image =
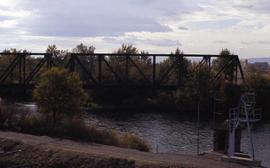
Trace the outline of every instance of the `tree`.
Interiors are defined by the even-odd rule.
[[[213,61],[213,68],[216,72],[217,71],[221,70],[221,68],[227,65],[232,61],[232,57],[231,56],[233,55],[229,49],[222,49],[222,52],[221,50],[220,55],[223,57],[220,57]],[[231,65],[223,71],[223,76],[225,80],[231,81],[233,77],[234,69],[234,65]]]
[[[140,62],[143,64],[148,66],[151,65],[151,61],[152,61],[150,57],[148,56],[149,52],[147,51],[141,51],[141,55],[142,55],[140,59]]]
[[[121,54],[138,54],[139,50],[138,52],[138,49],[131,44],[127,45],[128,44],[122,44],[121,48],[118,49],[116,53]]]
[[[81,43],[78,45],[74,48],[73,48],[72,52],[74,53],[89,54],[94,54],[95,50],[95,47],[91,45],[89,47],[85,45],[82,43]],[[96,57],[92,56],[84,56],[80,58],[81,61],[84,66],[85,64],[85,67],[88,67],[90,72],[94,72],[95,67],[94,69],[95,64],[94,63],[96,59]]]
[[[58,49],[57,48],[55,44],[51,45],[48,45],[47,50],[46,48],[46,53],[49,53],[53,55],[54,56],[58,56],[60,54],[60,50]]]
[[[174,67],[171,70],[170,75],[167,75],[167,77],[164,81],[170,82],[173,83],[179,80],[179,70],[181,70],[181,76],[180,74],[181,80],[181,85],[186,81],[188,68],[190,64],[191,64],[189,60],[183,57],[184,52],[178,48],[174,51],[176,52],[171,52],[170,56],[159,63],[158,69],[159,75],[161,75],[170,68],[174,63]]]
[[[171,52],[171,56],[169,58],[170,62],[172,63],[177,60],[177,56],[180,56],[184,54],[184,52],[178,48],[174,51],[176,52]]]
[[[125,68],[126,60],[127,56],[134,54],[138,54],[138,49],[131,44],[129,45],[125,44],[121,44],[123,45],[113,54],[120,54],[117,56],[118,55],[109,58],[109,61],[112,66],[116,72],[122,76],[125,76]],[[133,57],[132,57],[133,59],[135,58]],[[123,54],[125,55],[122,55]]]
[[[72,51],[75,53],[91,54],[93,54],[95,50],[95,47],[91,45],[90,47],[89,45],[89,47],[85,45],[82,43],[81,43],[75,47]]]
[[[66,61],[65,63],[65,58],[68,58],[68,50],[62,50],[58,49],[56,45],[54,44],[52,45],[48,45],[47,50],[46,48],[46,53],[52,54],[52,56],[53,62],[61,66],[65,65]]]
[[[39,82],[33,92],[33,96],[37,101],[41,111],[47,114],[47,116],[52,117],[54,122],[58,121],[62,116],[72,116],[78,112],[79,112],[81,106],[86,98],[86,96],[82,87],[82,83],[80,79],[78,74],[74,73],[69,73],[67,70],[58,68],[51,68],[42,74]]]

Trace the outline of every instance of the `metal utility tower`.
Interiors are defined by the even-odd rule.
[[[248,134],[247,134],[249,142],[248,145],[249,151],[248,155],[250,159],[254,160],[255,158],[253,141],[252,128],[254,123],[260,121],[261,119],[261,115],[260,111],[256,110],[255,107],[256,102],[255,99],[255,94],[253,93],[245,93],[241,95],[240,102],[238,107],[232,108],[229,111],[229,138],[228,155],[231,159],[232,158],[237,155],[236,151],[235,150],[235,142],[236,130],[240,128],[246,128]]]

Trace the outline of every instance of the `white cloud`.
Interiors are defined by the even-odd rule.
[[[269,43],[270,35],[270,4],[269,0],[161,0],[115,0],[111,1],[107,0],[68,0],[0,0],[0,49],[12,47],[26,48],[33,51],[44,51],[48,44],[55,43],[61,48],[66,48],[70,49],[80,42],[95,45],[98,52],[111,52],[123,43],[132,43],[143,50],[147,50],[155,53],[160,52],[169,53],[177,47],[181,47],[186,53],[205,53],[216,54],[223,48],[229,48],[235,53],[243,57],[258,56],[269,56],[270,52],[270,47]]]

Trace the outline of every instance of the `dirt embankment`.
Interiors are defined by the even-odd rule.
[[[107,168],[143,168],[150,167],[155,168],[159,167],[190,168],[240,168],[244,167],[237,164],[230,163],[221,161],[220,157],[212,155],[202,156],[173,155],[169,154],[156,154],[127,149],[95,144],[74,142],[69,140],[57,139],[44,136],[36,136],[10,132],[0,132],[0,167],[3,168],[49,168]]]

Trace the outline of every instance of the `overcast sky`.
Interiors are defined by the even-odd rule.
[[[122,43],[133,44],[140,49],[149,51],[151,53],[169,53],[178,47],[186,53],[204,53],[215,54],[219,53],[222,48],[228,48],[234,53],[239,55],[243,58],[252,57],[263,57],[270,56],[270,0],[0,0],[0,50],[7,48],[27,49],[33,52],[44,52],[49,44],[56,44],[59,49],[70,49],[82,42],[88,45],[94,45],[96,48],[96,52],[111,52],[120,47]]]

